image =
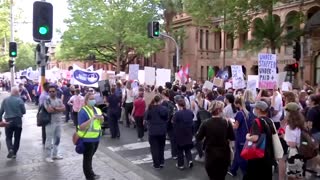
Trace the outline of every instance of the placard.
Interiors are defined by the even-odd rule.
[[[247,83],[247,90],[250,90],[253,94],[254,98],[255,98],[257,94],[256,90],[257,86],[257,80],[253,79],[254,80],[248,80]]]
[[[232,79],[232,85],[233,89],[241,89],[246,87],[245,83],[242,70],[242,66],[238,65],[231,65]]]
[[[156,85],[157,87],[162,86],[164,87],[166,82],[171,82],[171,70],[169,69],[157,69],[156,72],[157,76],[156,77]]]
[[[287,72],[285,71],[286,72],[282,72],[278,73],[278,87],[282,87],[282,83],[284,82],[286,78]]]
[[[109,84],[111,85],[115,85],[116,83],[116,77],[115,73],[116,75],[115,71],[108,71],[106,72],[107,76],[108,81],[109,79]]]
[[[264,89],[274,89],[275,86],[277,86],[277,80],[276,66],[277,68],[276,55],[274,54],[268,54],[260,53],[258,56],[258,65],[259,83],[259,88]]]
[[[248,75],[248,81],[253,81],[253,79],[256,83],[256,88],[259,88],[259,76],[257,75]]]
[[[225,82],[225,89],[227,90],[233,87],[231,82]]]
[[[219,78],[214,78],[213,82],[214,86],[221,87],[223,86],[224,82],[224,80]]]
[[[209,81],[205,81],[204,86],[203,84],[203,89],[207,89],[211,91],[213,89],[214,85],[213,83]]]
[[[281,89],[283,92],[287,92],[292,90],[292,84],[289,82],[283,82],[281,88]]]
[[[156,76],[155,75],[155,68],[153,67],[146,67],[144,68],[145,72],[145,84],[148,85],[152,86],[155,85]]]
[[[140,84],[143,85],[145,82],[145,71],[143,70],[139,70],[138,75],[138,79]]]
[[[129,67],[129,80],[138,80],[139,65],[140,64],[130,64]]]

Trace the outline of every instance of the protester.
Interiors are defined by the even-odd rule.
[[[40,95],[39,100],[39,108],[42,105],[44,105],[44,102],[48,99],[49,95],[48,93],[50,85],[48,82],[45,82],[43,85],[43,90]],[[46,140],[46,126],[44,124],[41,126],[42,130],[42,143],[44,147]]]
[[[8,153],[7,158],[16,158],[17,153],[19,149],[22,130],[22,118],[23,116],[26,112],[25,106],[23,101],[19,96],[19,88],[17,87],[12,87],[11,90],[11,96],[8,97],[3,100],[1,105],[0,112],[0,123],[1,127],[6,126],[5,130],[6,140],[6,144],[8,149]],[[2,116],[6,121],[7,122],[3,122]],[[14,142],[12,145],[13,136],[14,138]]]
[[[46,141],[45,146],[47,154],[46,157],[46,161],[51,163],[55,160],[63,159],[63,157],[62,156],[58,154],[59,150],[58,148],[60,143],[61,133],[61,122],[62,114],[65,110],[65,107],[61,99],[57,98],[56,95],[56,87],[54,86],[50,86],[49,89],[49,97],[44,103],[45,108],[47,111],[51,116],[51,121],[50,123],[46,125]]]
[[[80,95],[80,91],[81,90],[77,89],[76,88],[75,93],[70,99],[68,102],[68,105],[72,106],[73,120],[74,126],[77,127],[78,119],[78,113],[84,104],[84,98]]]
[[[274,160],[274,156],[272,140],[272,134],[276,134],[276,130],[273,127],[273,123],[271,119],[267,117],[268,113],[269,105],[264,101],[258,101],[253,105],[254,109],[253,111],[257,118],[252,124],[250,131],[246,136],[246,141],[257,142],[262,134],[266,134],[265,154],[263,158],[259,158],[253,159],[248,160],[247,168],[247,172],[243,180],[272,180],[272,167]]]
[[[244,93],[243,97],[245,102],[245,106],[247,110],[248,111],[252,113],[252,109],[250,105],[255,103],[255,99],[252,91],[247,89],[247,90],[244,91]]]
[[[309,110],[307,113],[307,115],[308,127],[311,128],[311,132],[314,139],[319,143],[320,141],[320,123],[319,119],[320,115],[320,96],[318,95],[311,95],[309,101],[310,105]]]
[[[85,176],[87,180],[95,180],[100,178],[100,176],[94,173],[93,169],[92,168],[92,163],[93,157],[98,147],[100,139],[101,125],[103,121],[104,118],[103,118],[101,110],[99,108],[95,107],[96,102],[93,94],[91,93],[87,93],[84,101],[85,105],[80,111],[78,117],[78,132],[77,130],[78,136],[82,138],[84,143],[83,164],[83,171]]]
[[[193,119],[194,115],[192,111],[187,109],[186,107],[185,100],[182,99],[177,102],[178,104],[179,109],[175,114],[172,121],[173,123],[174,135],[176,138],[177,147],[178,151],[178,160],[176,166],[180,170],[184,169],[184,155],[186,158],[189,169],[190,168],[194,167],[193,166],[191,150],[193,146],[192,137],[193,139]]]
[[[143,141],[144,133],[144,125],[143,120],[146,107],[146,103],[144,99],[144,90],[143,88],[139,88],[139,93],[138,97],[134,102],[133,110],[132,113],[132,117],[134,118],[136,126],[137,126],[138,142],[139,142]]]
[[[205,139],[206,143],[205,154],[205,168],[210,180],[224,180],[228,170],[230,163],[231,159],[230,155],[231,151],[230,149],[229,142],[235,140],[234,132],[232,126],[230,122],[223,118],[222,113],[223,113],[224,103],[220,101],[213,101],[210,105],[209,110],[212,114],[212,118],[202,123],[202,124],[196,136],[196,141],[199,142]]]
[[[29,101],[31,102],[31,98],[27,90],[24,85],[25,84],[20,83],[19,86],[19,90],[20,96],[21,98],[24,102]]]
[[[133,108],[134,94],[133,90],[131,86],[131,82],[127,82],[126,84],[126,88],[124,90],[123,96],[121,96],[125,98],[123,100],[125,111],[126,123],[126,127],[130,127],[131,124],[129,115],[131,115]]]
[[[70,119],[70,115],[72,111],[71,112],[71,107],[72,106],[68,105],[68,102],[72,96],[74,91],[74,87],[71,86],[71,84],[67,84],[67,85],[62,87],[63,95],[62,93],[61,99],[65,107],[65,112],[64,110],[65,118],[65,122],[67,123]]]
[[[225,99],[224,101],[226,105],[223,111],[223,114],[226,119],[230,120],[234,120],[235,116],[236,116],[237,110],[234,103],[235,99],[234,95],[229,93],[230,94],[226,94]]]
[[[166,136],[166,129],[168,117],[168,112],[167,108],[161,105],[161,97],[157,95],[156,95],[149,106],[148,109],[147,116],[146,114],[145,121],[146,119],[148,125],[149,141],[153,162],[153,167],[156,169],[163,168],[164,166],[164,152]]]

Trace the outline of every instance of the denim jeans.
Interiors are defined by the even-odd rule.
[[[61,124],[57,123],[48,123],[50,124],[46,125],[46,141],[45,146],[47,153],[47,157],[52,157],[57,156],[58,152],[58,147],[60,143],[61,133]]]

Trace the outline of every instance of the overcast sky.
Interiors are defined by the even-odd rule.
[[[36,0],[15,0],[15,5],[14,10],[16,11],[19,9],[23,10],[22,11],[22,16],[27,23],[21,24],[22,23],[17,23],[15,29],[16,33],[15,36],[24,41],[31,42],[33,42],[32,33],[32,20],[33,6],[33,2]],[[53,11],[54,15],[53,20],[53,25],[54,31],[53,38],[53,42],[59,40],[60,36],[57,32],[56,34],[56,29],[59,29],[63,31],[67,28],[63,21],[67,18],[69,17],[69,12],[67,6],[67,0],[48,0],[46,1],[52,3],[53,7]]]

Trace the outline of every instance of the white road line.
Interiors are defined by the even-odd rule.
[[[151,154],[148,154],[139,156],[125,158],[127,159],[133,163],[133,164],[140,165],[138,164],[152,163],[152,158]],[[164,159],[167,160],[165,159],[170,159],[171,157],[171,151],[170,149],[165,151],[164,152]],[[193,149],[191,152],[193,153],[191,154],[195,154],[196,152],[197,151]]]
[[[145,142],[139,142],[135,143],[127,144],[120,146],[112,146],[106,147],[110,150],[114,152],[122,151],[133,150],[147,148],[151,147],[150,146],[150,145],[148,141],[143,141]],[[169,141],[166,141],[166,144],[170,144]]]

